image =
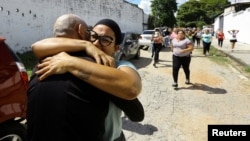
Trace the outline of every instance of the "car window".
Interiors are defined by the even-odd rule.
[[[134,33],[132,33],[131,36],[132,36],[132,40],[137,40],[138,39],[138,35]]]
[[[153,30],[151,31],[147,30],[142,33],[144,34],[153,34],[154,31]]]

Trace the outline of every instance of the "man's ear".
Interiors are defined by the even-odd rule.
[[[81,24],[79,24],[78,27],[78,33],[81,38],[81,39],[86,40],[87,40],[87,34],[84,29],[84,26]]]

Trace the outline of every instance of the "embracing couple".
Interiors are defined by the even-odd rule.
[[[54,141],[58,140],[63,141],[124,141],[126,140],[122,131],[122,126],[121,115],[123,111],[130,120],[137,122],[142,121],[144,117],[144,110],[142,105],[137,98],[141,91],[142,87],[141,78],[134,65],[127,61],[118,61],[114,60],[113,55],[118,49],[122,39],[120,27],[113,19],[102,19],[95,24],[92,29],[89,29],[86,23],[79,16],[72,14],[66,14],[59,17],[56,21],[53,28],[54,36],[37,42],[31,45],[32,50],[39,62],[35,68],[29,82],[27,123],[28,131],[28,141]]]

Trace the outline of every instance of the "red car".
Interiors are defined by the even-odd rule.
[[[11,140],[18,140],[25,141],[27,140],[26,133],[26,127],[24,123],[26,117],[27,103],[28,76],[25,68],[23,64],[19,58],[11,49],[5,42],[5,38],[0,36],[0,93],[0,141]]]

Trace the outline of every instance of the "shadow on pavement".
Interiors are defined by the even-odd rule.
[[[159,51],[162,52],[170,52],[171,50],[171,48],[169,47],[164,47]]]
[[[123,123],[122,128],[125,130],[132,131],[130,132],[135,132],[142,135],[151,135],[156,131],[158,131],[158,129],[154,126],[146,124],[143,125],[138,122],[134,122],[130,121],[127,117],[122,117],[122,121]]]
[[[220,88],[214,88],[204,84],[196,83],[191,83],[190,86],[186,87],[180,87],[175,89],[177,90],[184,89],[199,90],[207,91],[208,94],[225,94],[228,92],[224,89]]]
[[[151,65],[152,59],[150,58],[140,57],[140,59],[136,60],[137,59],[129,60],[129,61],[134,64],[137,69],[143,68],[149,65],[150,63]]]
[[[156,64],[156,68],[163,68],[170,67],[171,69],[172,65],[172,59],[171,61],[165,60],[158,60],[160,61]]]

